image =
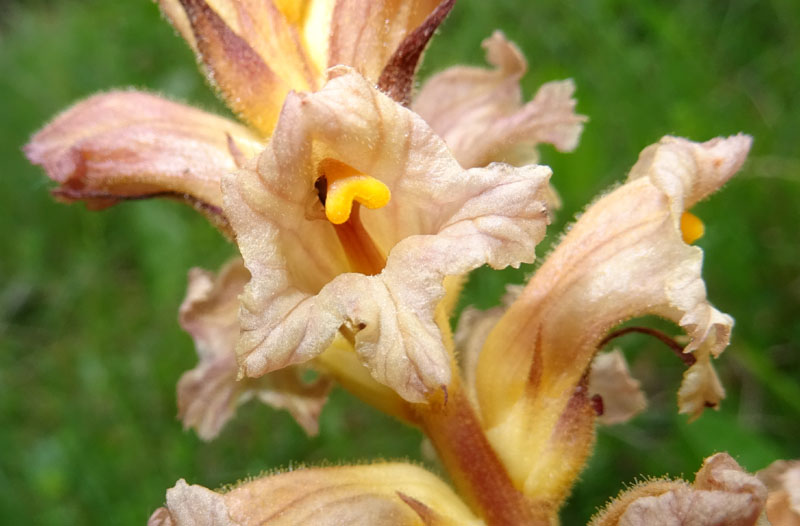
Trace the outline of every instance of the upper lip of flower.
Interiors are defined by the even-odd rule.
[[[317,89],[323,82],[329,65],[340,63],[357,65],[364,74],[401,98],[408,96],[416,63],[431,34],[453,5],[453,0],[420,0],[394,3],[309,1],[298,4],[281,3],[282,11],[268,2],[217,1],[211,6],[204,0],[158,0],[163,12],[197,53],[211,80],[231,108],[252,126],[249,130],[234,121],[153,95],[132,91],[117,91],[96,95],[76,104],[39,131],[23,149],[31,162],[42,166],[51,178],[62,185],[53,192],[66,202],[82,200],[94,208],[104,208],[122,200],[161,196],[184,200],[205,214],[223,232],[231,234],[221,208],[220,180],[223,174],[233,171],[262,149],[265,138],[269,136],[288,90]],[[304,7],[297,13],[292,5]]]

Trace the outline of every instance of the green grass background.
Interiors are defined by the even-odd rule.
[[[49,181],[20,154],[28,136],[69,103],[98,91],[129,86],[160,92],[214,111],[225,111],[208,90],[190,52],[147,0],[0,2],[0,395],[0,521],[10,524],[143,524],[178,478],[213,487],[265,470],[295,464],[394,458],[421,459],[420,434],[360,404],[341,391],[335,391],[322,416],[320,436],[308,439],[287,415],[256,405],[245,406],[217,441],[204,443],[175,420],[175,381],[197,360],[190,340],[178,327],[175,313],[184,293],[186,270],[195,265],[215,269],[235,251],[191,209],[171,202],[131,202],[98,214],[52,201]],[[755,136],[753,151],[742,173],[712,200],[695,208],[706,224],[704,273],[712,302],[737,319],[733,342],[717,365],[730,394],[722,408],[691,424],[676,414],[675,397],[682,366],[655,342],[630,335],[621,343],[650,396],[650,410],[627,425],[599,430],[597,450],[564,511],[564,525],[583,524],[600,505],[639,475],[691,475],[709,453],[725,449],[753,471],[780,457],[800,457],[800,321],[800,153],[800,4],[793,0],[663,1],[616,0],[516,1],[461,0],[426,55],[423,76],[455,63],[483,64],[480,41],[499,27],[522,48],[532,65],[523,86],[529,96],[541,82],[572,76],[578,85],[579,111],[591,117],[576,153],[542,150],[565,204],[548,236],[551,240],[599,192],[622,179],[642,148],[669,133],[700,140],[743,131]],[[474,273],[465,302],[487,307],[496,302],[505,282],[521,282],[531,267],[517,271]]]

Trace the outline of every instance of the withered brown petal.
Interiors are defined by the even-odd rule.
[[[204,0],[180,0],[183,6],[193,30],[197,49],[201,60],[205,64],[210,82],[219,89],[230,107],[263,135],[267,136],[272,132],[284,99],[290,88],[286,81],[276,74],[252,46],[227,24],[223,16],[218,13]]]
[[[373,82],[378,80],[386,65],[406,37],[422,24],[431,13],[438,7],[442,0],[338,0],[333,8],[328,51],[328,66],[347,65],[354,67],[364,76]]]
[[[441,24],[455,5],[455,0],[443,0],[421,25],[414,30],[403,40],[390,58],[380,75],[377,85],[379,89],[401,104],[408,106],[411,101],[411,92],[414,85],[415,75],[419,62],[428,43],[436,30]]]

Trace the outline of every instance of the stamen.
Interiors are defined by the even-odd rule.
[[[649,335],[655,337],[670,348],[683,362],[687,366],[693,365],[696,361],[695,355],[684,353],[684,347],[668,336],[661,332],[655,329],[643,327],[626,327],[613,332],[604,338],[598,345],[598,349],[602,348],[612,340],[630,333],[640,333]]]
[[[355,202],[352,213],[347,221],[340,225],[334,225],[336,233],[344,249],[353,271],[366,275],[377,275],[382,271],[386,263],[385,257],[380,251],[366,231],[360,220],[360,205]]]
[[[320,162],[319,168],[321,173],[320,178],[324,177],[327,182],[326,194],[324,203],[327,219],[336,225],[341,225],[348,221],[354,208],[354,201],[372,209],[380,208],[388,204],[391,196],[390,191],[386,185],[375,178],[362,173],[350,166],[334,159],[328,158]]]
[[[684,242],[688,244],[692,244],[704,235],[704,224],[697,216],[689,212],[684,212],[681,217],[680,226]]]

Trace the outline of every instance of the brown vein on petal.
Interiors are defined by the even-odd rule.
[[[415,72],[420,59],[424,50],[435,31],[447,16],[455,4],[455,0],[443,0],[422,24],[418,27],[403,40],[390,58],[383,70],[378,80],[378,88],[396,101],[406,106],[410,105]]]
[[[230,239],[234,238],[232,229],[221,208],[204,201],[190,194],[170,191],[160,191],[151,193],[132,195],[123,195],[75,189],[62,186],[51,190],[51,194],[58,199],[67,202],[84,201],[88,209],[99,210],[112,206],[118,202],[125,201],[135,201],[156,198],[162,198],[173,199],[187,204],[203,214],[211,223]]]
[[[274,127],[281,106],[288,89],[284,82],[266,65],[260,56],[242,37],[238,36],[208,4],[205,0],[180,0],[189,17],[196,38],[200,56],[208,69],[209,80],[219,88],[228,104],[233,110],[241,115],[264,135],[269,135]]]

